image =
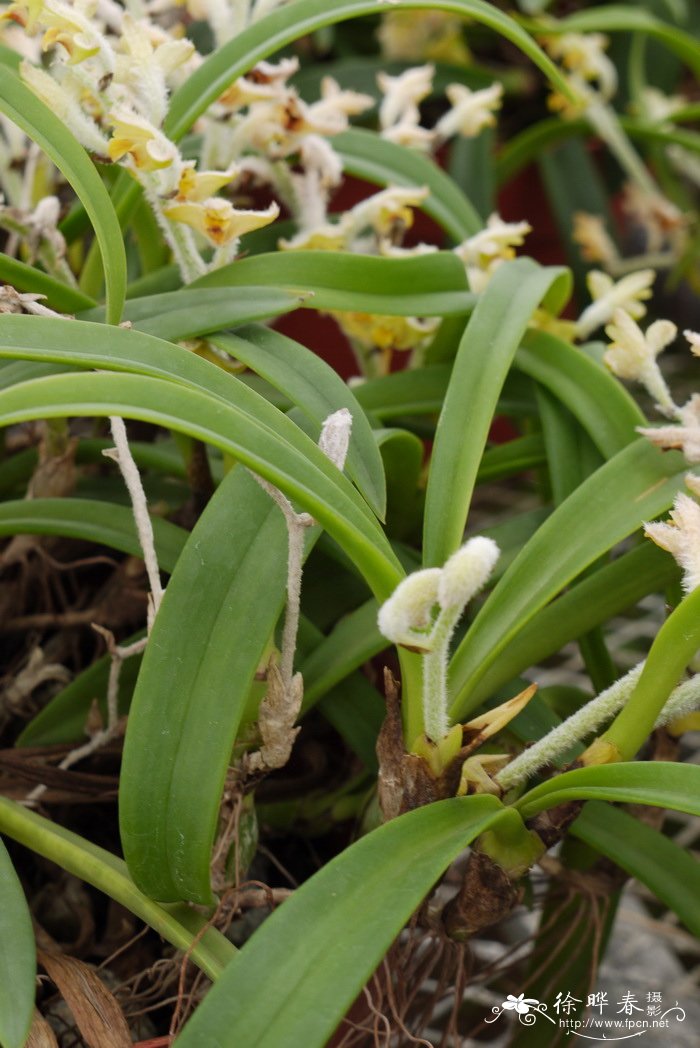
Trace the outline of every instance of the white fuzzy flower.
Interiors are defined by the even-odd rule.
[[[398,585],[392,596],[380,607],[378,615],[378,628],[383,635],[395,643],[430,651],[430,634],[433,624],[433,610],[438,601],[438,589],[442,572],[439,568],[422,569],[409,575]]]
[[[465,265],[471,289],[476,292],[482,291],[499,264],[515,257],[515,247],[520,246],[532,227],[525,221],[513,223],[504,221],[496,212],[488,217],[485,228],[456,247],[454,251]]]
[[[415,124],[419,123],[418,104],[431,93],[434,70],[432,64],[408,69],[398,76],[391,76],[381,71],[377,76],[377,82],[384,96],[379,108],[379,120],[381,129],[385,130],[400,122],[409,114]]]
[[[644,525],[645,534],[657,545],[671,553],[683,571],[682,585],[685,592],[690,594],[700,583],[700,505],[688,495],[679,492],[674,502],[670,523],[655,522]]]
[[[618,377],[641,382],[655,400],[660,411],[670,417],[675,417],[677,410],[655,358],[676,338],[677,326],[668,320],[660,320],[651,324],[645,334],[625,310],[617,309],[614,314],[613,322],[604,329],[612,341],[603,358],[608,367]]]
[[[462,609],[486,583],[492,572],[500,554],[499,546],[490,538],[479,536],[469,540],[447,560],[442,570],[438,592],[438,599],[442,609],[455,608]]]
[[[599,33],[565,33],[548,38],[544,43],[550,55],[560,61],[567,70],[577,74],[584,80],[590,82],[596,81],[601,94],[605,99],[609,99],[615,94],[617,87],[617,74],[615,65],[605,53],[609,41],[607,37]]]
[[[328,416],[324,421],[318,444],[319,448],[325,455],[339,470],[343,470],[348,450],[353,420],[351,412],[345,407]]]
[[[650,428],[638,427],[637,431],[650,440],[653,444],[666,450],[673,449],[681,450],[687,461],[692,464],[700,463],[700,395],[694,394],[686,404],[678,410],[677,415],[680,424]]]
[[[593,299],[592,303],[584,310],[576,323],[578,337],[585,339],[594,331],[611,320],[616,309],[624,309],[633,319],[638,319],[645,315],[646,307],[643,302],[651,297],[651,288],[655,279],[655,270],[645,269],[626,275],[616,282],[607,274],[597,270],[590,271],[587,277],[587,285]]]
[[[700,333],[694,331],[689,329],[684,329],[683,334],[690,346],[691,352],[696,356],[700,356]]]
[[[503,86],[499,83],[494,83],[490,87],[474,91],[461,84],[452,84],[447,87],[446,93],[452,108],[441,117],[434,129],[440,138],[446,139],[456,134],[471,137],[478,135],[484,128],[495,125],[495,112],[502,104]]]

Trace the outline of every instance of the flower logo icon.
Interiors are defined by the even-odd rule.
[[[516,997],[511,994],[507,995],[507,999],[502,1004],[503,1010],[512,1010],[521,1015],[529,1013],[531,1007],[536,1006],[540,1003],[537,999],[526,998],[524,994],[522,993]]]

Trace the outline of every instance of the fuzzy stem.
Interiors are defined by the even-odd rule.
[[[495,776],[495,780],[503,790],[510,790],[523,784],[542,767],[553,762],[576,743],[580,742],[618,712],[624,705],[639,679],[644,664],[640,663],[625,675],[533,745],[524,751]]]
[[[423,703],[425,730],[428,737],[434,742],[439,742],[449,731],[447,675],[448,671],[450,641],[457,621],[462,610],[460,606],[445,609],[440,613],[431,636],[433,646],[431,652],[423,657]]]
[[[149,629],[160,605],[164,592],[161,582],[155,546],[152,522],[148,511],[147,502],[138,469],[131,453],[123,419],[113,415],[110,420],[111,431],[116,447],[102,453],[117,462],[130,496],[134,518],[148,576],[151,592],[152,612],[149,616]]]
[[[177,264],[184,283],[188,284],[206,272],[207,268],[200,254],[197,250],[190,230],[181,223],[177,222],[170,222],[163,213],[161,202],[149,178],[140,173],[138,179],[143,188],[145,196]]]
[[[304,530],[316,522],[307,513],[297,514],[291,503],[282,492],[263,478],[254,473],[254,477],[258,483],[270,496],[283,513],[288,534],[287,601],[283,631],[280,670],[285,689],[288,694],[292,693],[293,670],[300,614],[301,583],[303,568]]]

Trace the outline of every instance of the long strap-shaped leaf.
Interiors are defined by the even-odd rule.
[[[306,452],[301,452],[284,438],[233,405],[177,383],[140,375],[107,373],[97,374],[82,373],[37,379],[0,392],[0,426],[31,419],[91,415],[136,418],[179,431],[222,449],[271,481],[298,502],[326,528],[352,558],[378,599],[387,599],[404,573],[384,534],[349,481],[332,465],[308,437],[296,430]],[[296,426],[280,415],[280,420]]]
[[[259,395],[226,371],[174,344],[143,333],[84,322],[77,324],[51,318],[15,316],[0,316],[0,357],[16,358],[130,372],[162,378],[202,391],[221,399],[246,415],[254,428],[264,427],[270,435],[276,434],[303,455],[308,455],[334,480],[338,480],[338,471],[332,467],[310,439],[291,421]],[[369,508],[364,506],[367,515],[372,516]]]
[[[333,148],[341,157],[345,171],[355,176],[380,185],[427,186],[431,192],[420,208],[437,221],[455,242],[459,242],[478,232],[483,226],[482,219],[452,178],[426,156],[383,139],[374,132],[354,128],[333,137]]]
[[[543,385],[571,411],[585,429],[602,454],[607,458],[613,455],[636,438],[635,427],[645,425],[645,417],[637,405],[618,380],[579,349],[551,335],[541,332],[528,332],[516,354],[515,367]]]
[[[194,291],[184,288],[177,291],[130,300],[125,305],[123,319],[130,322],[140,331],[168,340],[192,338],[258,320],[270,318],[297,309],[302,301],[300,296],[277,288],[254,288],[222,290],[210,289]],[[105,313],[99,308],[90,310],[81,316],[81,320],[102,321]]]
[[[29,90],[21,80],[5,66],[0,65],[0,109],[43,149],[64,175],[83,203],[93,225],[102,256],[106,289],[108,322],[114,324],[119,322],[124,301],[126,282],[126,259],[121,230],[108,193],[83,148],[68,131],[62,121]]]
[[[558,651],[566,644],[632,606],[648,594],[662,590],[678,578],[678,567],[668,554],[650,543],[646,543],[613,560],[565,592],[553,602],[544,607],[522,628],[475,686],[470,696],[470,702],[477,703],[486,698],[526,669],[541,662]]]
[[[32,1020],[34,1008],[36,969],[36,955],[31,918],[22,888],[6,849],[0,839],[0,1044],[5,1048],[23,1048]]]
[[[301,344],[273,330],[260,325],[250,325],[240,328],[235,335],[216,336],[211,341],[250,368],[285,395],[319,426],[332,413],[342,408],[349,410],[353,419],[350,444],[346,461],[346,471],[356,482],[377,515],[383,519],[386,509],[386,485],[382,460],[373,432],[365,415],[349,387],[327,363]]]
[[[442,316],[470,312],[477,298],[469,292],[463,265],[452,252],[443,252],[401,259],[394,259],[310,250],[254,255],[215,270],[193,282],[191,288],[248,286],[267,286],[314,293],[302,304],[310,308],[357,311],[380,314],[418,316]]]
[[[204,930],[206,919],[191,908],[181,905],[163,907],[154,902],[138,890],[129,876],[124,862],[113,854],[19,804],[0,796],[0,831],[108,895],[144,921],[178,949],[190,951],[191,959],[212,978],[217,978],[235,955],[235,948],[221,933],[211,927]]]
[[[528,792],[514,805],[524,819],[529,819],[539,812],[573,800],[595,799],[618,803],[640,804],[666,808],[700,816],[700,766],[670,762],[652,761],[621,763],[587,767],[560,774]]]
[[[685,462],[678,452],[661,454],[643,438],[625,448],[601,467],[553,512],[523,549],[486,601],[453,657],[451,668],[451,682],[454,698],[452,715],[458,719],[478,703],[476,686],[522,628],[567,585],[599,557],[640,526],[642,522],[653,518],[669,507],[675,494],[683,484]]]
[[[283,1045],[323,1048],[398,933],[453,858],[477,836],[504,816],[504,808],[492,797],[473,797],[443,801],[411,812],[388,823],[356,842],[312,877],[265,922],[239,954],[178,1037],[177,1048],[195,1048],[217,1044],[279,1048]]]
[[[131,509],[105,501],[70,498],[42,498],[0,502],[0,535],[33,534],[65,536],[107,546],[137,557],[142,553]],[[185,543],[187,531],[168,521],[154,516],[152,522],[159,565],[164,571],[171,572]]]
[[[700,882],[700,864],[690,853],[662,833],[624,811],[602,802],[590,801],[571,827],[570,833],[610,859],[646,886],[679,917],[691,933],[700,937],[700,895],[696,887]]]
[[[461,339],[437,428],[427,489],[424,528],[424,564],[440,566],[461,543],[477,473],[498,398],[515,353],[535,308],[548,295],[558,307],[567,298],[569,289],[568,271],[558,268],[542,268],[527,259],[520,259],[498,268],[480,298]]]
[[[282,607],[286,584],[287,540],[284,519],[279,509],[245,469],[236,468],[224,479],[196,525],[171,578],[149,640],[130,710],[120,782],[120,822],[124,853],[134,880],[150,897],[170,901],[182,899],[207,904],[212,902],[209,870],[221,796],[235,738],[255,674]]]
[[[66,313],[75,313],[92,307],[95,303],[88,296],[33,266],[0,252],[0,278],[22,292],[30,292],[44,294],[46,305],[55,310]]]
[[[211,55],[174,95],[165,125],[165,132],[178,140],[232,82],[261,60],[299,38],[326,26],[364,15],[384,12],[387,4],[381,0],[341,0],[330,6],[325,0],[298,0],[293,4],[279,9],[249,27]],[[447,11],[473,19],[491,28],[519,47],[567,97],[571,93],[564,77],[533,40],[515,21],[483,0],[404,0],[401,9],[433,9]]]
[[[700,589],[694,588],[680,603],[665,621],[653,641],[641,675],[625,706],[602,738],[617,748],[622,760],[630,760],[650,733],[669,696],[700,647]]]

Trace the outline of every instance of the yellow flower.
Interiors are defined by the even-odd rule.
[[[425,318],[375,315],[357,312],[337,312],[333,314],[345,333],[367,347],[387,350],[392,349],[402,351],[413,349],[423,344],[430,335],[434,333],[439,323],[439,318]]]
[[[573,220],[572,239],[581,247],[581,257],[587,261],[600,263],[609,267],[619,260],[619,254],[615,245],[608,233],[603,218],[599,215],[581,211],[574,213]]]
[[[108,145],[108,155],[112,160],[117,161],[128,155],[139,170],[151,172],[171,166],[179,155],[176,148],[156,127],[139,115],[124,107],[116,107],[109,118],[115,132]]]
[[[282,251],[307,250],[340,251],[347,247],[347,237],[342,222],[336,223],[327,222],[307,230],[300,231],[291,239],[280,239],[278,246]]]
[[[404,61],[419,61],[427,59],[461,65],[469,61],[470,55],[462,36],[462,19],[446,12],[395,11],[386,14],[378,34],[384,56],[389,60]]]
[[[220,189],[232,181],[236,173],[234,169],[226,171],[197,171],[193,162],[186,162],[183,166],[178,184],[176,200],[181,201],[187,201],[199,203],[209,199]]]
[[[222,246],[250,231],[264,226],[275,220],[279,213],[279,206],[274,202],[265,211],[247,210],[238,210],[228,201],[222,198],[213,197],[202,202],[192,202],[176,203],[164,209],[164,213],[168,218],[188,225],[204,235],[215,246]]]
[[[44,7],[44,0],[17,0],[0,14],[0,20],[6,20],[13,21],[23,27],[30,34],[35,32],[40,21]]]

